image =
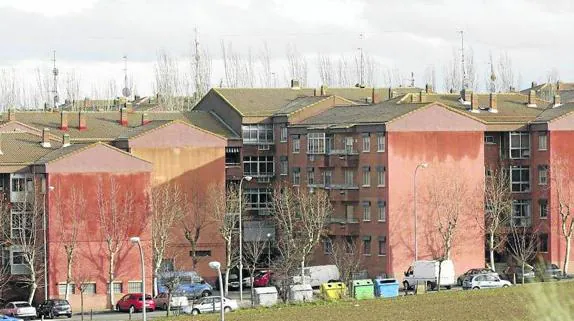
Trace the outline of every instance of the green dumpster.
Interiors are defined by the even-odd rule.
[[[346,291],[346,287],[344,283],[338,282],[332,282],[330,283],[325,283],[321,284],[320,289],[322,295],[325,300],[337,300],[342,298],[345,297]]]
[[[353,296],[354,298],[359,300],[364,299],[373,299],[374,297],[374,285],[371,279],[364,279],[362,280],[354,280],[352,284],[353,284]]]

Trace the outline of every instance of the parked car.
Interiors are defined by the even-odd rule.
[[[304,282],[301,278],[301,274],[299,270],[299,274],[293,277],[293,283],[296,284],[303,284],[301,283],[309,284],[313,287],[319,287],[322,283],[326,283],[330,280],[335,280],[340,278],[340,274],[338,269],[336,265],[320,265],[318,266],[309,266],[303,268],[303,272]]]
[[[191,306],[184,308],[183,312],[189,314],[195,315],[203,313],[208,313],[219,312],[221,307],[220,300],[220,296],[211,296],[200,299],[197,303],[195,303]],[[224,298],[224,312],[230,312],[239,309],[239,307],[236,300],[233,300],[228,298]]]
[[[253,283],[254,287],[265,287],[270,285],[270,283],[272,276],[272,272],[270,271],[259,271],[254,275],[254,279]]]
[[[523,271],[522,269],[522,265],[518,264],[519,265],[509,265],[503,273],[505,279],[512,282],[514,279],[514,275],[516,278],[516,282],[518,283],[522,282],[522,278],[524,275],[524,282],[533,282],[536,276],[535,273],[535,268],[528,264],[525,264]]]
[[[23,301],[15,301],[11,302],[7,302],[4,308],[0,309],[0,313],[6,315],[13,317],[17,317],[25,320],[34,319],[36,318],[36,309],[27,302]]]
[[[493,273],[495,272],[491,269],[487,268],[473,268],[475,269],[470,269],[463,274],[458,277],[457,280],[457,285],[462,287],[464,279],[472,275],[487,273]]]
[[[436,288],[438,283],[439,271],[439,261],[433,260],[420,260],[414,262],[404,274],[405,276],[403,283],[404,289],[411,289],[415,287],[418,282],[422,282],[427,285],[427,288],[432,289]],[[441,262],[440,277],[440,284],[448,289],[450,289],[455,283],[455,274],[454,265],[451,260],[445,260]]]
[[[23,321],[23,319],[12,317],[2,314],[0,314],[0,321]]]
[[[116,306],[116,310],[122,312],[120,311],[125,311],[133,313],[133,312],[142,311],[144,307],[143,299],[143,295],[140,293],[133,293],[131,294],[126,294],[117,302]],[[156,304],[151,295],[146,295],[145,299],[145,304],[146,310],[150,311],[154,311],[156,308]]]
[[[184,272],[165,272],[160,275],[158,288],[160,293],[163,292],[168,292],[164,285],[162,284],[164,279],[170,278],[176,276],[179,278],[179,286],[174,292],[183,294],[189,299],[195,299],[199,297],[204,297],[209,296],[213,293],[213,288],[206,282],[197,273],[193,271],[188,272],[182,271]]]
[[[536,278],[542,281],[546,281],[554,279],[558,280],[562,278],[563,278],[563,274],[561,270],[558,266],[558,265],[552,263],[546,264],[545,265],[544,263],[536,265],[534,271]]]
[[[168,302],[168,293],[159,293],[154,299],[157,308],[160,308],[164,310],[168,310],[168,303],[171,309],[182,309],[190,304],[186,296],[181,294],[175,293],[177,294],[172,294],[171,300],[172,301]]]
[[[45,301],[38,306],[37,311],[38,318],[41,318],[43,316],[50,319],[54,319],[54,317],[65,316],[71,319],[72,315],[72,309],[70,303],[66,300],[55,299],[51,299]]]
[[[473,289],[494,288],[509,287],[513,284],[506,280],[502,280],[496,273],[481,273],[479,274],[471,275],[466,278],[463,282],[463,289]]]

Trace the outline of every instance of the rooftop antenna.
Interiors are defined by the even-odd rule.
[[[52,58],[53,63],[53,67],[52,71],[53,77],[53,92],[52,90],[53,98],[53,107],[55,110],[58,106],[59,97],[58,94],[58,89],[57,84],[58,84],[57,80],[59,72],[59,71],[56,66],[56,52],[54,49],[53,54],[53,60]]]
[[[122,95],[126,98],[130,96],[131,95],[131,91],[128,84],[127,63],[127,55],[125,55],[122,57],[124,61],[124,70],[123,68],[124,74],[124,87],[122,90]]]
[[[491,71],[490,80],[490,91],[491,93],[495,93],[496,92],[496,88],[495,84],[496,78],[494,67],[493,59],[492,57],[492,53],[490,53],[490,63],[489,61]]]
[[[460,30],[462,31],[459,31],[461,36],[461,57],[462,77],[462,89],[466,89],[468,87],[467,80],[466,70],[465,66],[464,47],[464,31]]]
[[[360,36],[361,43],[361,47],[358,48],[360,52],[360,65],[359,78],[360,76],[359,83],[359,87],[363,87],[364,85],[364,59],[362,43],[363,37],[363,33],[361,33]]]

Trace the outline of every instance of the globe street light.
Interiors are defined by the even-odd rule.
[[[243,267],[242,246],[242,184],[244,180],[248,182],[252,180],[253,177],[249,176],[245,176],[240,180],[239,189],[239,276],[240,298],[240,302],[243,302]]]
[[[413,199],[414,205],[414,253],[415,261],[419,260],[418,259],[418,251],[417,232],[417,213],[416,208],[417,204],[416,193],[416,180],[417,172],[419,168],[426,168],[428,167],[428,163],[421,163],[416,166],[414,173],[413,183],[414,197],[414,201]]]
[[[130,242],[134,244],[137,244],[140,252],[141,263],[142,285],[142,298],[143,306],[142,310],[143,316],[143,321],[147,321],[147,316],[146,311],[147,313],[146,300],[145,275],[145,269],[144,258],[143,249],[142,249],[140,237],[134,236],[135,237],[130,237]],[[110,289],[111,292],[114,289]]]
[[[225,316],[224,315],[224,304],[223,287],[223,283],[221,270],[221,266],[220,262],[216,261],[213,261],[209,263],[209,267],[214,270],[218,271],[218,276],[220,292],[220,317],[221,321],[224,321]]]

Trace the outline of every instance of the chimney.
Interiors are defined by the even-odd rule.
[[[51,146],[51,144],[49,138],[49,132],[50,132],[49,128],[44,128],[42,132],[42,139],[41,146],[45,148],[50,148]]]
[[[62,147],[67,147],[71,145],[70,142],[70,135],[66,133],[62,136]]]
[[[371,98],[372,104],[376,104],[379,103],[379,99],[378,95],[377,95],[374,87],[373,86],[372,91]]]
[[[79,111],[78,114],[78,128],[80,131],[83,130],[87,129],[87,123],[85,113],[81,111]]]
[[[431,84],[426,84],[425,87],[425,92],[427,93],[431,93],[433,92],[433,88]]]
[[[317,89],[315,88],[313,92],[313,96],[315,96],[316,98],[317,94]]]
[[[470,99],[469,99],[471,103],[471,112],[474,113],[479,113],[479,108],[478,95],[474,93],[470,93]]]
[[[16,119],[15,113],[14,109],[10,108],[9,110],[8,108],[8,121],[15,121]]]
[[[65,131],[69,130],[68,129],[68,117],[66,112],[65,111],[61,111],[61,115],[60,130]]]
[[[557,107],[561,105],[561,99],[560,95],[556,94],[554,96],[553,103],[553,107]]]
[[[422,103],[423,103],[423,97],[425,96],[426,92],[426,91],[421,90],[419,94],[419,102]]]
[[[495,93],[490,93],[489,98],[489,102],[490,112],[495,113],[499,112],[498,111],[497,106],[497,97]]]
[[[533,88],[537,86],[537,82],[536,81],[532,81],[531,84],[531,88]]]
[[[300,84],[298,80],[292,79],[291,82],[291,89],[300,89]]]
[[[529,91],[527,107],[537,107],[535,100],[536,98],[536,94],[535,90],[531,90]]]
[[[320,96],[326,96],[326,86],[322,85],[321,84],[320,91]]]
[[[120,119],[119,123],[123,126],[127,126],[128,124],[128,120],[127,109],[125,108],[121,108],[120,111]]]
[[[151,122],[149,119],[148,115],[147,113],[143,113],[141,116],[141,124],[142,126],[147,124]]]

